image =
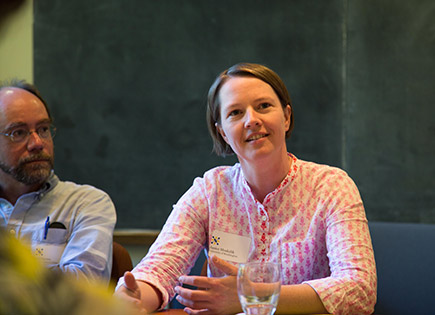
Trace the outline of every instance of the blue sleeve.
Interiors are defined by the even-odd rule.
[[[110,279],[112,264],[112,248],[113,232],[116,221],[116,213],[115,208],[109,196],[105,193],[94,188],[77,194],[74,198],[74,210],[75,214],[70,223],[70,227],[71,232],[58,265],[51,268],[58,268],[64,272],[71,273],[89,280],[102,280],[107,283]]]

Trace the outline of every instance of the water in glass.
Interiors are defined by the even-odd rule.
[[[281,284],[280,269],[280,265],[272,262],[250,262],[252,263],[241,264],[239,267],[237,283],[238,281],[238,291],[239,299],[245,314],[256,315],[271,315],[275,312],[279,297]]]

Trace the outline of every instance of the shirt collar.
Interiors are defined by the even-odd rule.
[[[297,157],[291,153],[288,152],[287,154],[290,160],[292,160],[291,166],[289,171],[278,187],[267,195],[263,201],[263,204],[268,202],[275,195],[284,189],[287,185],[293,181],[295,177],[298,170],[298,165],[297,161],[298,161]],[[252,196],[252,197],[256,203],[261,203],[253,196],[252,191],[243,174],[243,172],[240,165],[239,164],[239,168],[242,175],[241,177],[242,181],[242,185],[245,192]]]
[[[58,183],[59,182],[59,178],[55,175],[53,169],[47,180],[36,193],[36,196],[40,199],[48,192],[52,190]]]

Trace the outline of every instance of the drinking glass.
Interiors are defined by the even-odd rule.
[[[247,262],[249,263],[239,265],[237,280],[238,296],[243,309],[244,313],[248,315],[271,315],[275,312],[278,302],[281,286],[281,269],[279,263],[269,262]]]

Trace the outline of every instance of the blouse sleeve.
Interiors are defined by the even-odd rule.
[[[350,177],[349,178],[345,172],[341,171],[328,179],[327,185],[320,185],[318,195],[326,209],[326,243],[331,274],[329,277],[305,282],[315,289],[328,312],[335,314],[369,314],[373,312],[376,301],[376,290],[377,282],[375,260],[367,221],[361,197],[356,186]]]
[[[206,197],[204,181],[202,178],[195,179],[192,187],[182,196],[173,209],[157,239],[150,248],[147,254],[138,265],[134,268],[132,272],[137,280],[141,280],[151,284],[161,292],[163,298],[163,302],[160,309],[164,308],[167,304],[175,295],[174,288],[178,283],[178,279],[181,275],[189,273],[205,243],[206,243],[208,226],[208,202]],[[123,278],[120,278],[117,288],[123,283]]]

